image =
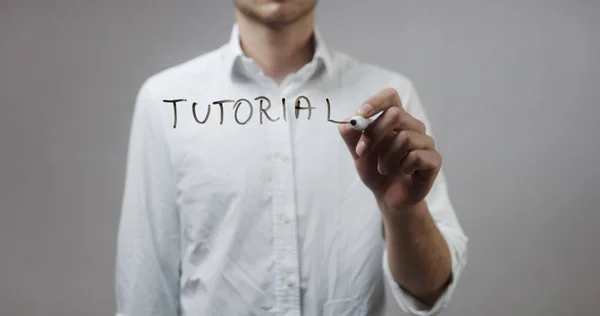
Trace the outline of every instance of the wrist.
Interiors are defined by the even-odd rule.
[[[425,199],[413,204],[405,204],[400,206],[392,207],[386,203],[384,199],[376,196],[376,200],[378,205],[384,216],[410,216],[423,211],[427,211],[427,204]]]
[[[415,220],[426,218],[428,210],[427,203],[423,200],[415,204],[405,205],[399,208],[395,208],[389,207],[383,200],[378,200],[379,208],[380,208],[385,225],[390,229],[395,228],[399,228],[408,225]]]

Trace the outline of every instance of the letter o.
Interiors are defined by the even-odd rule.
[[[242,98],[236,101],[234,105],[235,111],[234,116],[237,123],[243,125],[247,123],[251,118],[253,113],[253,108],[251,103],[249,100]],[[239,121],[238,116],[238,112],[239,108],[242,103],[242,102],[246,102],[249,105],[250,109],[250,113],[248,117],[245,121],[241,122]]]

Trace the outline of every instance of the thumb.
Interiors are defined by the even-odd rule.
[[[356,152],[356,147],[362,135],[361,131],[356,130],[349,125],[351,124],[344,124],[338,124],[338,129],[340,134],[347,146],[352,156],[355,160],[359,158]]]

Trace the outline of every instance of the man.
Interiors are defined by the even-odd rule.
[[[236,0],[236,20],[230,42],[220,48],[150,77],[140,89],[133,117],[118,245],[117,272],[117,313],[124,316],[179,315],[382,315],[384,285],[391,288],[396,303],[413,316],[438,314],[447,303],[466,261],[466,238],[454,214],[427,118],[413,84],[406,77],[329,50],[314,24],[316,0],[275,1],[267,0]],[[335,115],[376,118],[363,133],[336,119]]]

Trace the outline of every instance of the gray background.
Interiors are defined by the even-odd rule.
[[[404,73],[416,83],[437,135],[457,213],[471,241],[467,268],[446,315],[557,315],[598,314],[596,301],[600,295],[599,205],[600,201],[599,135],[600,100],[600,1],[505,0],[501,1],[322,1],[318,8],[318,24],[329,45],[364,60]],[[114,311],[113,274],[116,233],[124,175],[127,141],[134,97],[143,80],[157,71],[217,47],[228,40],[233,14],[231,1],[67,0],[53,1],[3,0],[0,6],[0,315],[111,315]]]

